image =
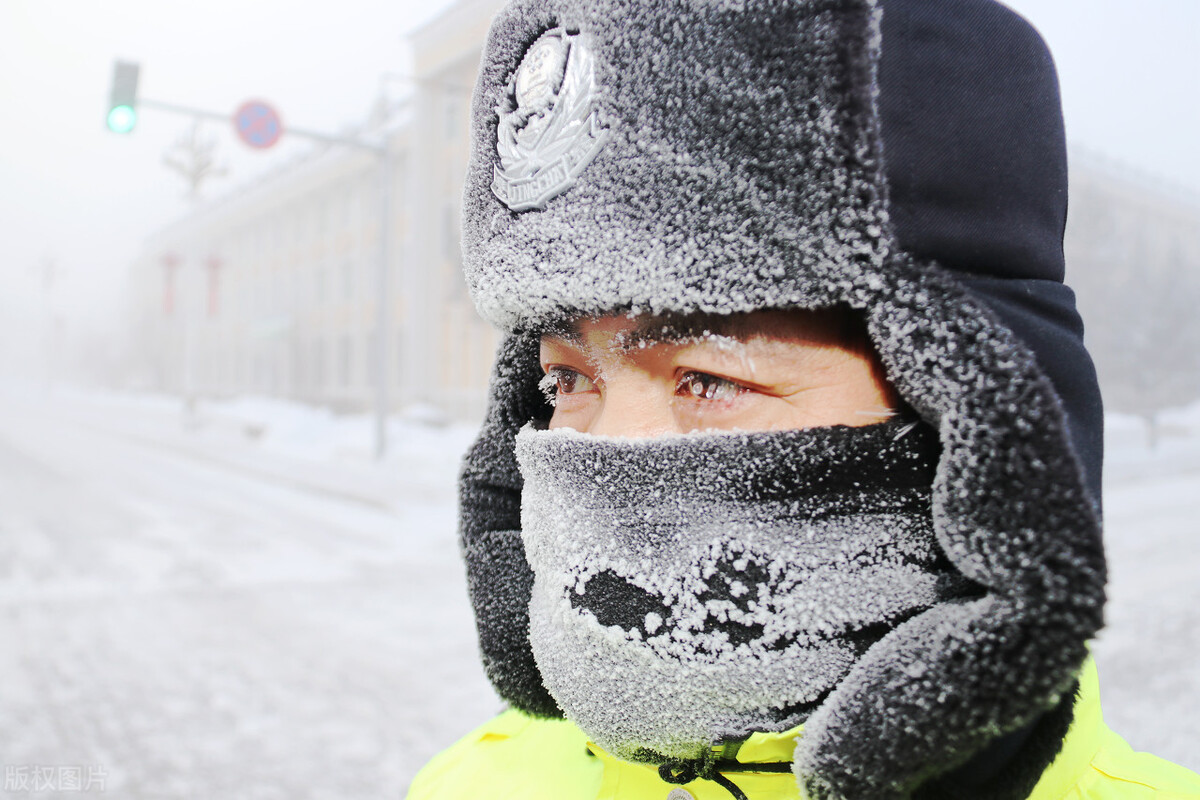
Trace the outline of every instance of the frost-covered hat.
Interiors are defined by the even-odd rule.
[[[1070,290],[1062,284],[1067,169],[1054,68],[1042,40],[1022,19],[992,0],[672,0],[516,0],[496,18],[486,45],[474,102],[474,139],[464,198],[464,265],[480,313],[510,334],[498,356],[488,417],[462,474],[462,533],[485,664],[500,695],[531,713],[557,715],[527,644],[530,575],[519,537],[521,483],[512,440],[522,423],[549,414],[537,390],[537,334],[564,319],[607,313],[720,313],[846,305],[861,311],[893,385],[940,437],[942,453],[932,489],[938,541],[955,568],[982,587],[982,597],[956,607],[936,633],[907,642],[903,662],[866,654],[855,669],[855,690],[835,692],[807,724],[796,761],[812,792],[833,797],[900,797],[926,779],[977,755],[1054,737],[1070,718],[1066,695],[1102,617],[1104,570],[1098,514],[1101,426],[1098,391]],[[1040,769],[1007,780],[1015,797]],[[1038,722],[1053,707],[1066,708],[1053,724]]]

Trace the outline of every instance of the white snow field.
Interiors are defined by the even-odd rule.
[[[482,675],[455,537],[454,481],[459,458],[474,432],[462,425],[439,426],[429,409],[392,422],[393,453],[381,464],[370,459],[370,421],[261,399],[201,406],[186,423],[177,400],[0,386],[0,715],[0,797],[50,797],[90,794],[136,799],[398,798],[425,759],[501,708]],[[1134,745],[1200,770],[1200,542],[1200,413],[1174,414],[1156,451],[1148,451],[1136,422],[1113,419],[1106,497],[1107,534],[1112,580],[1108,627],[1096,644],[1108,721]]]

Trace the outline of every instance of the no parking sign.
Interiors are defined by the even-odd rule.
[[[269,105],[263,101],[252,100],[242,104],[234,114],[234,123],[238,135],[248,146],[259,149],[265,149],[274,145],[283,133],[283,127],[278,113]]]

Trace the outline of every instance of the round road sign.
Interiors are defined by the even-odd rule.
[[[269,105],[261,101],[247,101],[239,107],[234,116],[235,128],[240,138],[250,147],[264,149],[271,147],[278,141],[283,132],[283,127],[278,113]]]

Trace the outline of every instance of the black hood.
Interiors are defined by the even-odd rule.
[[[1084,468],[1094,500],[1100,502],[1103,449],[1102,404],[1093,364],[1083,344],[1083,328],[1071,289],[1064,284],[1063,235],[1067,216],[1068,168],[1058,82],[1052,57],[1037,31],[1022,18],[993,0],[883,0],[878,106],[893,230],[899,246],[919,259],[932,260],[949,270],[1032,350],[1064,404],[1073,446]]]

